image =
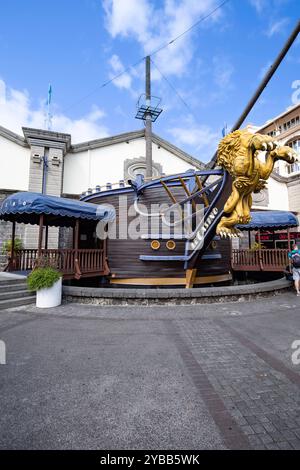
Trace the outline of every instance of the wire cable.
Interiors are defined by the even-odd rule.
[[[206,15],[202,17],[193,24],[187,29],[174,38],[164,44],[155,50],[150,54],[146,54],[152,56],[156,54],[165,48],[172,44],[179,39],[196,27],[202,22],[209,18],[210,17],[217,11],[227,4],[227,3],[232,0],[224,0],[222,3],[217,6],[210,12]]]
[[[211,11],[207,15],[203,16],[193,24],[187,29],[169,41],[165,43],[158,48],[147,55],[151,57],[155,55],[162,50],[181,38],[186,34],[196,27],[201,23],[210,17],[220,9],[232,0],[225,0],[217,6]],[[76,102],[72,104],[67,108],[63,111],[66,112],[84,101],[96,92],[101,89],[105,87],[120,77],[131,69],[135,67],[144,60],[146,56],[143,56],[139,60],[132,64],[127,67],[122,71],[96,87],[93,90]]]
[[[195,119],[196,119],[196,117],[193,111],[175,87],[167,78],[161,71],[151,58],[151,61],[162,77],[165,80],[169,86],[175,93],[181,101],[185,107],[186,107],[190,114],[192,114]]]

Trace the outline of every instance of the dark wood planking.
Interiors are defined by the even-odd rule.
[[[119,239],[113,240],[109,238],[107,249],[109,266],[113,275],[119,278],[148,277],[181,277],[185,276],[184,261],[143,261],[139,259],[139,255],[184,255],[185,249],[185,242],[181,240],[176,240],[176,247],[173,251],[168,250],[165,246],[167,240],[160,240],[161,244],[161,248],[155,251],[150,248],[151,240],[145,240],[140,238],[136,240],[127,239],[125,240]],[[230,256],[229,241],[225,240],[219,240],[216,250],[206,250],[205,253],[221,253],[223,258],[215,260],[202,260],[199,256],[195,257],[195,266],[198,269],[197,276],[205,276],[211,274],[221,274],[230,271]],[[146,189],[143,195],[139,196],[139,204],[145,206],[149,209],[152,204],[171,204],[172,202],[162,185],[161,187]],[[115,207],[116,213],[116,226],[124,229],[124,223],[119,224],[120,220],[119,215],[119,196],[112,193],[101,196],[97,196],[89,202],[101,204],[111,204]],[[179,202],[186,197],[186,193],[182,187],[171,187],[172,193]],[[132,192],[123,194],[127,196],[127,205],[128,207],[134,203],[136,193]],[[135,216],[132,216],[127,219],[128,226]],[[215,191],[208,196],[211,201],[215,195]]]
[[[232,190],[232,179],[230,175],[226,172],[226,181],[221,193],[214,205],[218,209],[220,216],[223,216],[223,209],[226,202]],[[200,259],[213,239],[215,235],[215,230],[218,223],[221,217],[213,223],[208,233],[206,233],[205,240],[205,244],[202,250],[195,254],[195,256],[190,260],[188,264],[188,268],[193,268],[197,264],[199,257]],[[217,193],[217,189],[209,196],[209,202],[212,202]]]

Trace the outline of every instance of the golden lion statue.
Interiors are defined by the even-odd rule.
[[[297,154],[293,149],[287,146],[278,146],[277,142],[267,135],[253,134],[246,130],[238,130],[224,137],[219,145],[218,150],[217,164],[224,168],[231,176],[233,180],[232,185],[232,192],[225,204],[224,209],[225,216],[222,217],[215,232],[221,236],[228,237],[240,236],[240,232],[235,227],[236,224],[245,224],[249,223],[251,219],[250,212],[252,204],[252,192],[256,193],[262,190],[266,185],[266,181],[272,172],[275,162],[280,159],[293,164],[297,159]],[[261,151],[266,151],[265,161],[261,161],[258,157]]]

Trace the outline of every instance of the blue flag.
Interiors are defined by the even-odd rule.
[[[227,134],[227,123],[225,123],[223,128],[222,131],[222,135],[224,138]]]
[[[50,105],[52,96],[52,87],[50,83],[49,85],[48,92],[47,105]]]

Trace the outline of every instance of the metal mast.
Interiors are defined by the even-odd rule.
[[[49,83],[48,92],[46,104],[45,117],[45,126],[47,130],[51,130],[52,128],[52,118],[51,109],[52,91],[52,87]]]
[[[145,114],[145,130],[146,152],[146,178],[152,178],[152,124],[151,111],[148,110]],[[145,78],[146,76],[145,85],[146,105],[150,110],[151,104],[151,76],[150,59],[150,55],[145,58],[146,73]]]
[[[232,132],[240,128],[240,127],[248,115],[259,98],[273,76],[281,63],[285,57],[298,35],[300,31],[300,21],[298,21],[294,29],[290,35],[286,42],[271,66],[268,70],[248,103],[240,116],[229,132]],[[213,168],[216,162],[217,156],[217,150],[208,165],[207,163],[207,168]]]
[[[151,71],[150,56],[145,56],[145,94],[141,95],[138,101],[137,106],[137,113],[135,117],[144,121],[145,127],[146,158],[146,178],[151,179],[152,175],[152,122],[155,122],[158,117],[162,111],[162,109],[158,107],[160,103],[160,98],[151,95]]]

